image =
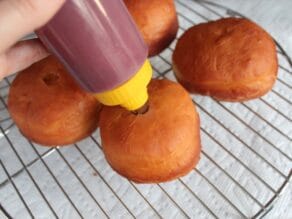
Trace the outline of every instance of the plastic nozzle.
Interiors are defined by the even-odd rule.
[[[144,106],[148,99],[148,94],[147,87],[152,77],[152,68],[150,63],[147,59],[143,65],[137,73],[130,79],[126,82],[120,86],[111,90],[101,93],[95,94],[96,98],[104,105],[113,106],[120,105],[130,111],[134,111]]]

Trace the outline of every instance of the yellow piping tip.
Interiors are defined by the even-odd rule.
[[[138,72],[130,79],[126,82],[120,86],[111,90],[96,94],[95,93],[95,97],[104,105],[113,106],[120,105],[130,111],[136,110],[140,108],[147,102],[148,98],[148,94],[147,87],[152,77],[152,68],[148,59],[145,62]]]

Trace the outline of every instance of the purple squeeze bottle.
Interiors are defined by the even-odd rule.
[[[63,63],[70,73],[80,84],[84,89],[95,94],[96,98],[102,103],[109,106],[120,105],[129,110],[134,111],[143,107],[146,103],[148,99],[147,86],[151,79],[152,73],[151,65],[147,59],[148,49],[128,11],[122,0],[67,0],[60,10],[47,24],[36,31],[38,36],[48,49]]]

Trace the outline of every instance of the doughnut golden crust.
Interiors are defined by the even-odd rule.
[[[142,34],[145,41],[149,47],[149,56],[153,56],[158,54],[166,48],[168,47],[171,42],[175,39],[178,29],[178,20],[175,7],[173,0],[146,0],[124,0],[125,3],[130,13],[134,19],[139,29]]]
[[[119,107],[104,107],[100,116],[100,126],[103,149],[107,160],[114,170],[120,174],[133,181],[141,183],[155,183],[172,180],[184,175],[194,168],[199,159],[201,146],[200,141],[200,131],[199,118],[194,105],[188,94],[183,87],[176,83],[165,80],[153,80],[149,86],[149,111],[141,115],[136,115]]]
[[[10,88],[8,103],[9,112],[14,121],[24,136],[37,143],[48,146],[66,145],[73,143],[86,137],[92,133],[97,127],[101,106],[93,96],[83,91],[66,71],[56,58],[51,56],[35,64],[17,75]]]
[[[270,90],[274,84],[276,79],[278,66],[275,43],[268,33],[256,24],[246,19],[240,18],[227,18],[200,24],[193,27],[186,31],[183,36],[179,39],[173,54],[173,66],[175,74],[178,80],[188,91],[205,95],[209,95],[219,100],[230,101],[244,101],[262,96]]]

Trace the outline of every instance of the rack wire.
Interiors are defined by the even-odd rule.
[[[211,98],[192,95],[193,101],[196,105],[201,117],[202,153],[199,165],[186,176],[172,182],[147,185],[136,184],[121,177],[111,170],[104,157],[98,130],[88,138],[69,147],[46,148],[38,145],[22,137],[9,115],[7,108],[7,96],[10,84],[15,75],[7,78],[0,83],[0,206],[5,214],[14,218],[118,218],[237,218],[260,218],[269,212],[291,178],[292,156],[291,139],[292,133],[292,98],[291,93],[292,85],[292,62],[281,46],[277,43],[277,49],[279,61],[279,73],[277,82],[272,91],[259,99],[242,103],[229,103],[219,102]],[[176,5],[180,23],[179,36],[188,28],[199,22],[203,22],[229,16],[243,17],[240,14],[213,2],[189,0],[177,0]],[[155,72],[155,77],[175,80],[172,70],[171,55],[175,46],[176,39],[170,47],[158,56],[151,59]]]

